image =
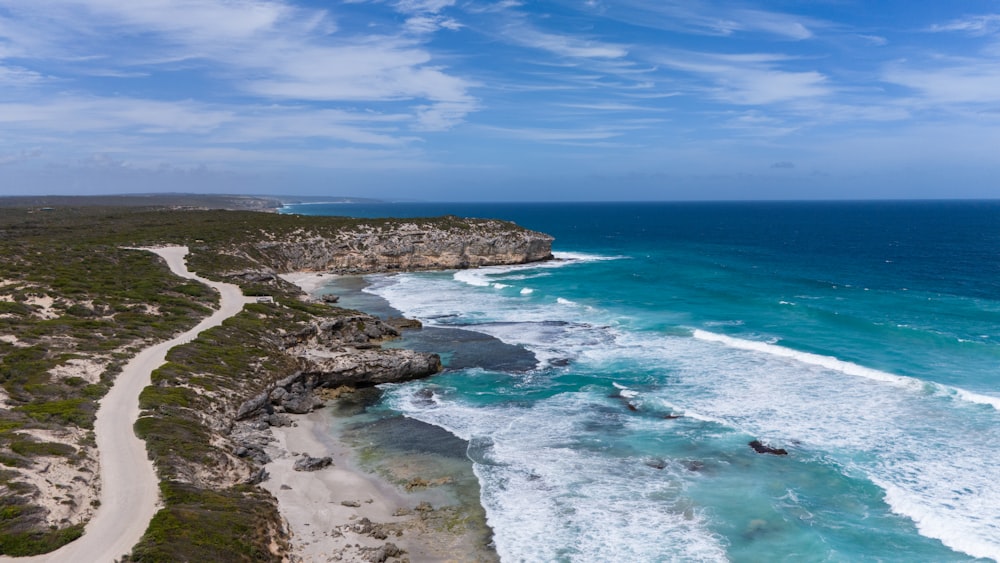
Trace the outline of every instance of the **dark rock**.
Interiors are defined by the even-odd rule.
[[[277,278],[274,272],[270,271],[247,270],[245,271],[229,273],[229,277],[237,278],[243,281],[251,283],[259,283],[275,281]]]
[[[400,317],[392,317],[385,321],[388,325],[398,330],[422,329],[423,325],[419,320]]]
[[[291,426],[293,422],[289,416],[282,414],[272,414],[268,416],[267,415],[266,419],[269,426],[280,427],[286,427]]]
[[[314,471],[325,468],[333,464],[332,458],[328,456],[321,458],[316,458],[309,456],[304,456],[294,462],[293,469],[297,471]]]
[[[316,399],[309,393],[304,392],[301,394],[290,394],[281,402],[286,412],[294,414],[306,414],[313,411],[316,404]]]
[[[273,389],[269,395],[269,398],[272,404],[278,404],[288,395],[288,391],[283,387],[277,387]]]
[[[692,460],[686,464],[687,470],[694,472],[698,472],[704,469],[705,465],[702,461]]]
[[[646,465],[650,467],[655,469],[662,470],[666,468],[667,464],[665,460],[659,459],[653,459],[645,462]]]
[[[269,393],[262,393],[246,401],[240,405],[235,416],[236,420],[241,420],[263,412],[269,412]]]
[[[788,455],[788,452],[782,448],[774,448],[763,444],[758,440],[752,440],[748,445],[757,453],[761,454],[784,455]]]
[[[322,302],[327,303],[333,304],[339,302],[339,296],[332,294],[325,294],[321,296]]]
[[[361,505],[359,501],[353,500],[346,500],[341,502],[341,505],[346,507],[357,508]]]
[[[378,548],[368,548],[363,556],[365,560],[371,563],[384,563],[391,558],[395,558],[406,553],[393,543],[389,542]]]
[[[267,471],[262,467],[252,473],[245,482],[245,484],[254,485],[258,484],[268,479],[269,475]]]
[[[664,419],[671,420],[677,419],[682,417],[681,415],[677,415],[675,414],[671,413],[663,416]]]

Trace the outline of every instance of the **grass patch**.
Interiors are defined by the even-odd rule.
[[[273,532],[272,508],[267,494],[250,487],[237,487],[223,491],[212,491],[177,482],[165,482],[160,486],[166,506],[156,514],[141,542],[135,548],[128,561],[137,562],[191,561],[240,562],[281,561],[280,557],[271,554],[266,547]]]
[[[7,521],[0,518],[0,553],[17,557],[48,553],[82,536],[84,525],[77,525],[57,530],[35,531],[23,531],[9,532],[3,529]],[[15,517],[10,521],[17,521]],[[4,511],[10,507],[4,507]]]
[[[54,422],[60,424],[77,426],[83,428],[92,428],[96,410],[94,403],[84,398],[69,399],[46,402],[34,403],[17,407],[13,410],[19,411],[40,422]]]
[[[15,453],[22,456],[56,456],[69,457],[74,455],[78,452],[75,448],[66,444],[51,442],[41,442],[30,439],[19,439],[10,443],[10,449]]]

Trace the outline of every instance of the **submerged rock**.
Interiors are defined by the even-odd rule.
[[[774,448],[766,445],[757,440],[753,440],[747,444],[756,452],[760,454],[785,455],[789,453],[783,448]]]

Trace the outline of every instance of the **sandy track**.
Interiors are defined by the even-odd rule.
[[[108,394],[101,400],[95,423],[96,441],[99,455],[102,487],[100,499],[101,504],[80,538],[53,552],[44,555],[21,558],[0,557],[1,561],[110,563],[130,552],[145,531],[159,505],[159,483],[152,463],[148,458],[144,442],[134,435],[133,426],[139,414],[138,397],[143,388],[150,385],[152,371],[164,363],[167,352],[175,346],[190,342],[201,332],[237,314],[251,299],[244,296],[238,286],[206,280],[188,272],[184,259],[188,251],[187,247],[147,248],[164,258],[174,274],[199,281],[218,290],[221,296],[220,309],[193,328],[173,339],[143,350],[126,365]]]

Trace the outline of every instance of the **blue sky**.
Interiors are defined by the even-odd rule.
[[[798,198],[1000,197],[1000,1],[911,1],[489,0],[0,0],[0,194],[85,193],[176,191],[335,195],[436,200],[794,199]]]

